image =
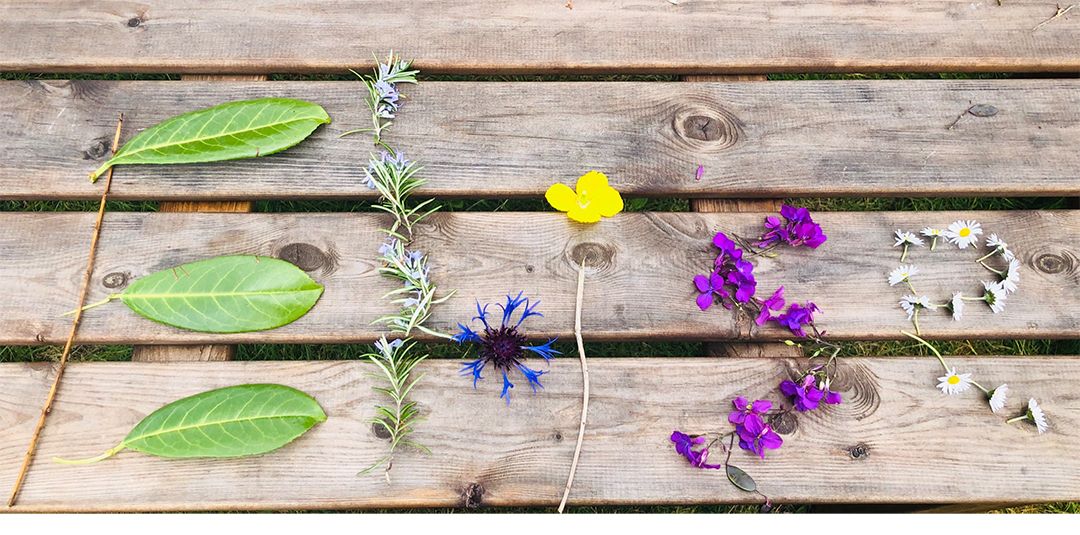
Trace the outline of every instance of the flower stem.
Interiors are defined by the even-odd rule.
[[[902,255],[900,261],[902,263],[905,261],[908,254],[909,245],[906,242],[903,246],[903,248]]]
[[[994,255],[999,253],[1001,251],[1000,247],[993,249],[990,253],[989,253],[982,257],[976,260],[976,262],[981,263],[988,258]]]
[[[913,286],[909,279],[905,278],[905,281],[907,285],[912,292],[913,294],[918,295],[917,291]]]
[[[937,236],[932,236],[931,240],[930,251],[933,252],[936,246]]]
[[[913,339],[929,348],[934,354],[942,366],[947,374],[950,370],[939,351],[931,344],[917,335],[902,330],[901,333]]]
[[[972,379],[971,384],[972,384],[978,388],[983,391],[984,394],[988,397],[990,397],[991,393],[990,391],[977,382],[973,380]]]
[[[1025,414],[1023,415],[1006,420],[1005,424],[1011,424],[1020,421],[1025,420],[1029,417]]]
[[[919,313],[921,309],[922,308],[916,308],[913,315],[913,321],[915,329],[916,334],[921,334],[920,329],[918,318]]]
[[[980,261],[978,263],[982,266],[990,271],[995,273],[1000,276],[1003,277],[1005,276],[1004,272],[998,270],[991,267]]]

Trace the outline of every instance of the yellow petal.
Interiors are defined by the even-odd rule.
[[[576,185],[576,192],[580,195],[586,192],[590,194],[600,189],[609,187],[607,177],[603,173],[596,171],[590,171],[579,178]]]
[[[545,194],[546,199],[552,207],[561,212],[567,212],[577,206],[577,195],[572,189],[564,184],[556,183],[549,187]]]
[[[623,210],[624,206],[623,200],[618,191],[610,187],[605,187],[593,193],[593,205],[600,213],[603,217],[611,217]]]
[[[601,217],[599,210],[592,207],[583,208],[576,205],[568,211],[568,215],[572,220],[583,223],[594,223],[600,221]]]

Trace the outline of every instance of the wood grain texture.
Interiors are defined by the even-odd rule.
[[[474,391],[470,380],[458,376],[460,361],[427,361],[415,397],[425,418],[413,437],[433,450],[430,455],[408,452],[398,455],[388,486],[381,474],[356,475],[384,452],[386,443],[374,436],[369,419],[377,396],[371,389],[371,365],[361,361],[184,363],[73,363],[17,511],[308,509],[387,507],[557,505],[572,453],[580,403],[581,377],[572,358],[554,360],[543,391],[534,394],[519,384],[509,408],[498,396],[499,384],[488,377]],[[857,358],[845,360],[835,386],[841,390],[845,403],[797,417],[782,449],[763,462],[737,451],[732,461],[752,473],[762,490],[779,503],[941,503],[1080,500],[1080,404],[1073,387],[1080,379],[1080,358],[979,357],[950,359],[950,363],[992,385],[1007,381],[1014,393],[1005,413],[996,416],[975,392],[947,399],[934,386],[941,367],[930,357]],[[674,504],[755,502],[759,497],[736,490],[721,473],[693,469],[674,452],[668,437],[674,428],[692,433],[724,429],[731,399],[738,395],[777,398],[776,384],[804,363],[788,359],[598,358],[589,361],[593,396],[583,454],[574,488],[575,504]],[[49,463],[50,457],[94,455],[116,444],[141,418],[167,402],[213,388],[253,382],[281,383],[313,394],[330,417],[285,449],[259,457],[229,460],[161,460],[129,451],[96,465],[73,467]],[[0,485],[10,482],[33,412],[52,367],[42,364],[0,364],[0,424]],[[1003,424],[1031,396],[1038,398],[1054,427],[1040,436],[1030,424]]]
[[[618,0],[578,2],[569,10],[563,2],[455,0],[415,0],[388,3],[376,0],[276,0],[260,2],[258,10],[240,1],[206,3],[195,0],[151,0],[135,3],[100,0],[78,2],[6,1],[0,9],[0,71],[235,73],[300,72],[335,72],[372,64],[372,53],[400,50],[426,71],[463,73],[564,72],[765,73],[777,72],[1044,71],[1073,72],[1080,70],[1080,28],[1073,19],[1062,19],[1034,31],[1034,27],[1056,13],[1052,1],[1012,0],[1003,3],[950,0],[693,0],[674,5],[665,1]],[[95,46],[85,46],[88,31],[94,36]]]
[[[589,340],[783,340],[790,336],[780,329],[754,329],[750,320],[719,308],[702,313],[696,306],[692,276],[711,267],[716,251],[710,240],[717,230],[749,236],[760,234],[764,214],[624,213],[594,226],[581,226],[556,213],[494,213],[462,212],[435,214],[417,230],[416,249],[429,253],[434,280],[443,291],[457,290],[455,297],[435,309],[430,326],[447,332],[474,315],[474,301],[495,302],[519,290],[542,302],[544,317],[529,321],[531,335],[571,337],[577,263],[589,257],[589,282],[585,289],[584,336]],[[226,335],[188,333],[142,319],[116,301],[84,315],[79,343],[298,343],[372,341],[380,332],[370,322],[394,309],[382,296],[395,286],[377,274],[375,258],[387,224],[383,214],[211,214],[107,213],[89,302],[120,291],[133,279],[184,263],[225,254],[251,254],[282,257],[302,267],[327,290],[309,314],[289,325],[268,332]],[[971,302],[963,321],[955,322],[944,311],[922,315],[923,334],[935,338],[1077,338],[1080,332],[1080,245],[1066,237],[1080,235],[1080,211],[822,213],[815,216],[830,238],[817,251],[784,249],[778,258],[757,258],[755,272],[762,295],[783,284],[790,299],[814,300],[823,310],[818,323],[837,339],[895,339],[912,326],[896,303],[906,290],[887,286],[887,275],[899,262],[900,251],[892,246],[893,230],[946,225],[957,219],[974,219],[1011,242],[1024,267],[1019,292],[1009,297],[1006,312],[995,315]],[[0,288],[0,344],[58,343],[66,336],[64,312],[71,307],[86,249],[86,230],[93,222],[91,213],[2,213],[0,217]],[[919,248],[909,258],[925,272],[914,280],[918,289],[941,303],[954,290],[977,296],[989,273],[974,262],[975,252],[942,245],[934,253]]]
[[[795,196],[1077,195],[1080,183],[1080,80],[808,81],[753,83],[429,82],[405,91],[408,101],[385,139],[425,166],[426,195],[497,198],[542,196],[552,181],[571,182],[591,167],[605,172],[625,196],[772,198]],[[179,113],[234,100],[271,96],[305,98],[323,105],[335,122],[321,127],[305,142],[280,154],[254,160],[187,166],[119,166],[114,179],[113,199],[210,200],[285,198],[375,198],[364,184],[363,169],[373,148],[365,136],[338,137],[344,131],[368,126],[359,84],[352,82],[0,81],[0,199],[95,199],[100,188],[84,178],[105,159],[116,113],[125,111],[128,136]],[[998,112],[990,117],[964,116],[951,131],[946,127],[973,104],[991,104]],[[702,180],[695,180],[697,165],[705,166]]]

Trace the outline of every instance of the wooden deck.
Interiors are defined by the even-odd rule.
[[[574,225],[559,213],[443,211],[421,225],[415,246],[429,254],[438,286],[459,293],[435,311],[430,326],[446,331],[472,316],[472,306],[520,289],[543,302],[530,336],[572,338],[576,265],[588,259],[583,328],[586,341],[706,341],[708,354],[740,357],[591,358],[593,402],[571,505],[760,503],[760,497],[740,492],[720,473],[694,470],[672,452],[671,430],[708,431],[723,423],[733,396],[768,397],[800,364],[782,331],[695,306],[692,279],[714,258],[710,238],[718,229],[751,237],[785,197],[1078,197],[1080,189],[1080,8],[1056,19],[1057,5],[1038,0],[684,0],[680,1],[270,0],[253,9],[248,2],[15,0],[0,3],[0,72],[29,73],[26,80],[0,80],[0,200],[53,201],[98,199],[102,187],[86,178],[107,156],[119,113],[125,113],[124,139],[172,115],[226,101],[269,96],[301,97],[323,105],[334,120],[293,150],[257,160],[190,166],[117,167],[110,200],[163,201],[159,213],[107,213],[88,301],[118,292],[137,277],[185,262],[236,253],[285,257],[327,287],[312,313],[277,331],[223,336],[184,332],[139,318],[118,301],[87,312],[77,343],[136,345],[134,362],[71,364],[17,506],[0,512],[285,510],[557,505],[569,469],[580,410],[581,377],[576,359],[556,358],[539,395],[520,384],[508,409],[490,378],[474,390],[455,361],[430,360],[415,394],[425,418],[416,436],[433,454],[406,453],[395,465],[391,481],[355,475],[386,451],[369,422],[376,401],[368,364],[348,348],[334,361],[230,362],[233,344],[370,343],[383,332],[370,321],[392,310],[381,297],[391,286],[374,271],[383,217],[375,213],[248,213],[256,199],[372,201],[376,194],[361,183],[371,139],[338,135],[366,124],[368,114],[356,81],[265,80],[270,74],[346,74],[395,49],[426,73],[481,75],[408,87],[406,104],[385,139],[424,166],[422,197],[538,200],[552,182],[571,182],[588,169],[602,169],[626,198],[691,198],[691,213],[624,213],[593,227]],[[1004,425],[977,393],[947,399],[934,387],[941,368],[932,358],[865,356],[844,359],[837,387],[845,402],[786,422],[784,447],[763,463],[739,451],[735,458],[777,504],[944,504],[949,511],[1080,498],[1079,355],[949,357],[950,363],[992,385],[1009,382],[1013,408],[1036,396],[1051,419],[1051,432],[1040,435],[1028,424]],[[900,259],[891,234],[971,218],[1010,241],[1023,265],[1022,282],[1001,315],[973,302],[959,323],[943,312],[921,315],[923,335],[935,339],[1080,339],[1080,210],[815,213],[830,239],[824,248],[756,259],[760,295],[783,282],[789,296],[821,305],[820,323],[834,340],[897,340],[910,325],[885,279]],[[250,382],[279,382],[313,393],[330,417],[303,438],[270,455],[234,460],[168,461],[128,452],[93,466],[59,466],[49,458],[92,456],[116,444],[140,418],[167,402],[211,388]],[[94,213],[0,211],[0,345],[61,344],[66,339],[94,225]],[[12,485],[56,368],[51,363],[0,363],[0,489]],[[975,295],[987,274],[968,251],[914,249],[919,291],[943,301],[954,289]],[[922,73],[939,79],[754,81],[779,73]],[[167,73],[181,80],[64,80],[71,73]],[[661,81],[611,82],[598,74],[664,75]],[[1021,73],[1009,79],[949,79],[952,73]],[[557,81],[507,81],[514,74],[559,75]]]

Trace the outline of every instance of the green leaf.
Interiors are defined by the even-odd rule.
[[[726,467],[726,475],[731,483],[741,490],[748,492],[754,492],[757,488],[755,480],[747,473],[741,469],[733,465],[728,464]]]
[[[314,426],[326,420],[326,414],[314,398],[294,388],[273,384],[249,384],[216,389],[178,400],[155,411],[138,423],[119,445],[94,458],[74,461],[53,459],[62,464],[88,464],[108,458],[126,448],[156,456],[170,458],[224,458],[262,454],[278,449],[298,438]]]
[[[300,100],[283,98],[263,98],[254,100],[231,102],[173,117],[143,131],[124,144],[115,155],[89,176],[93,182],[112,166],[122,164],[188,164],[250,158],[277,153],[298,144],[312,133],[319,125],[331,123],[331,119],[320,105]]]
[[[236,333],[273,329],[292,322],[301,317],[316,304],[324,289],[294,264],[275,258],[250,256],[224,256],[186,264],[148,275],[133,282],[119,297],[133,311],[151,320],[188,330],[215,333]]]

